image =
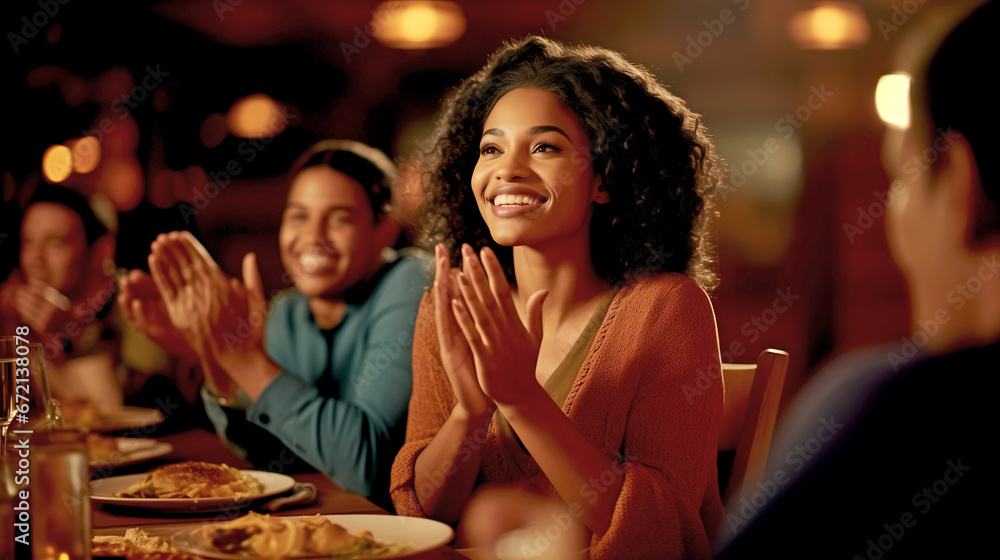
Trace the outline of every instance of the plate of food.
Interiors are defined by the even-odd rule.
[[[239,470],[224,464],[187,461],[156,468],[147,473],[110,477],[91,481],[91,501],[103,504],[172,511],[198,511],[227,509],[235,505],[280,494],[293,488],[295,481],[289,476],[265,471]]]
[[[129,465],[164,456],[172,452],[173,448],[171,444],[153,439],[145,438],[111,437],[95,433],[89,433],[86,439],[89,461],[91,469],[104,469]]]
[[[452,540],[454,533],[450,526],[435,520],[400,516],[369,514],[331,515],[316,515],[295,517],[275,517],[251,512],[244,516],[227,522],[203,525],[182,530],[171,537],[171,543],[179,550],[198,556],[228,560],[241,560],[279,558],[298,559],[335,557],[339,560],[378,558],[401,558],[433,550],[445,545]]]
[[[123,535],[94,535],[91,542],[91,553],[93,557],[142,558],[152,560],[200,560],[195,557],[180,551],[170,544],[168,538],[147,533],[144,529],[137,527],[126,529]]]
[[[163,422],[165,418],[161,410],[130,406],[121,406],[109,408],[101,408],[88,401],[60,401],[60,412],[62,416],[64,426],[68,428],[75,427],[84,428],[98,432],[115,432],[137,428],[142,428],[159,424]]]

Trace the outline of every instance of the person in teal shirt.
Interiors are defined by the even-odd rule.
[[[208,414],[222,440],[259,468],[280,472],[294,471],[301,459],[347,489],[366,496],[383,507],[392,507],[388,497],[388,472],[403,439],[411,386],[412,335],[419,303],[429,279],[422,256],[402,256],[392,249],[400,238],[401,228],[386,212],[395,170],[382,152],[356,142],[333,140],[314,145],[295,163],[279,236],[282,264],[295,287],[277,295],[267,308],[253,252],[243,260],[243,283],[225,276],[198,241],[185,231],[163,234],[151,245],[150,275],[131,274],[122,295],[131,320],[149,334],[173,339],[172,347],[199,357],[208,380],[202,392]]]

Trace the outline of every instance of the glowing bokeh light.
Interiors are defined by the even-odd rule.
[[[69,147],[61,144],[57,144],[51,146],[44,151],[42,158],[42,171],[46,180],[52,183],[60,183],[66,180],[71,174],[73,170],[73,163],[72,152]]]
[[[910,92],[911,78],[907,73],[899,72],[881,76],[877,84],[875,94],[875,100],[877,112],[881,120],[889,126],[901,129],[907,129],[910,125]]]
[[[438,1],[414,0],[405,2],[384,2],[375,8],[370,26],[372,32],[379,41],[389,47],[401,49],[424,49],[441,47],[453,43],[463,35],[467,26],[464,14],[459,6],[452,2]]]
[[[794,43],[801,48],[826,50],[843,49],[857,47],[868,41],[870,34],[870,26],[863,10],[852,2],[818,2],[813,8],[797,12],[789,22],[788,31]]]
[[[226,123],[229,130],[233,135],[244,138],[266,138],[276,136],[284,130],[287,124],[281,104],[265,94],[253,94],[235,101],[226,116]]]
[[[74,140],[68,143],[72,153],[72,164],[73,170],[77,173],[84,174],[89,173],[98,167],[101,157],[101,148],[100,143],[95,136],[86,136]]]

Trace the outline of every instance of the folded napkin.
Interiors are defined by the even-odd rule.
[[[315,503],[317,496],[316,486],[311,483],[304,483],[296,482],[290,494],[272,499],[262,504],[257,509],[261,511],[275,512],[279,510],[291,507],[299,507]]]

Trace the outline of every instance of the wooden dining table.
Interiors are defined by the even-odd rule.
[[[176,513],[153,509],[125,508],[91,500],[93,535],[124,535],[126,530],[133,527],[140,528],[150,535],[168,538],[174,534],[205,523],[218,522],[222,516],[231,518],[259,508],[274,496],[257,502],[252,502],[226,512],[212,511]],[[155,438],[172,446],[172,451],[165,455],[142,463],[95,470],[91,478],[142,473],[161,465],[183,461],[201,461],[226,464],[238,469],[252,469],[253,466],[224,445],[214,433],[198,428]],[[323,474],[315,472],[289,474],[296,482],[313,484],[316,489],[316,499],[313,503],[290,507],[269,513],[273,516],[295,516],[319,514],[360,514],[393,515],[360,495],[341,488]],[[466,560],[480,557],[475,550],[445,546],[432,551],[423,552],[409,557],[415,560]]]

